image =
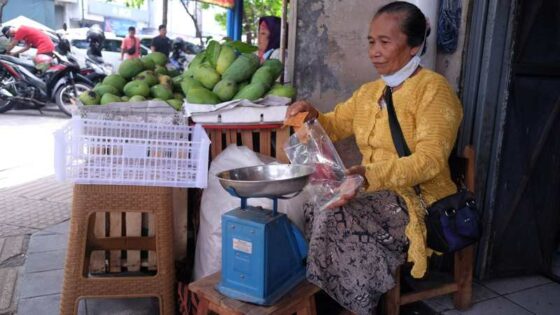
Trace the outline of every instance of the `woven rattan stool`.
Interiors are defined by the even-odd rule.
[[[74,190],[71,222],[60,313],[64,315],[77,313],[79,298],[116,298],[155,297],[159,298],[160,314],[174,314],[174,284],[175,278],[173,248],[172,188],[154,187],[99,185],[75,185]],[[157,273],[153,276],[119,276],[91,277],[88,270],[91,253],[95,250],[148,250],[156,252],[157,266]],[[152,213],[155,220],[155,236],[145,237],[118,237],[96,238],[94,232],[95,212],[133,212]]]

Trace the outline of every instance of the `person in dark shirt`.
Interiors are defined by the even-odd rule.
[[[152,52],[160,52],[168,56],[170,52],[171,48],[171,41],[166,35],[167,31],[165,25],[160,25],[158,29],[159,31],[159,35],[153,38],[152,42],[151,47]]]

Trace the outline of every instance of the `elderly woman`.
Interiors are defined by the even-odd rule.
[[[332,112],[321,114],[308,101],[297,101],[288,108],[288,116],[304,111],[309,111],[308,120],[316,117],[334,142],[354,134],[363,158],[361,165],[352,167],[346,172],[365,176],[365,188],[345,197],[331,208],[320,212],[310,204],[305,206],[306,233],[309,237],[309,245],[307,279],[320,287],[347,309],[358,314],[369,314],[373,313],[381,295],[394,286],[394,271],[407,259],[413,263],[412,276],[423,277],[427,267],[427,257],[432,253],[426,246],[426,228],[423,222],[424,210],[412,186],[419,185],[427,204],[456,192],[447,161],[452,149],[462,117],[462,107],[456,95],[443,76],[419,66],[420,58],[428,32],[426,18],[417,7],[405,2],[393,2],[381,8],[372,19],[368,35],[370,59],[382,79],[363,84],[347,101],[337,105]],[[407,144],[411,151],[411,156],[399,158],[391,135],[385,99],[391,93],[394,107]]]
[[[279,17],[271,16],[260,17],[258,24],[258,49],[257,53],[261,62],[261,63],[269,59],[280,59],[280,54],[279,50],[280,46],[281,28],[281,20]]]

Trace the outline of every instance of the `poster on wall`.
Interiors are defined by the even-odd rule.
[[[231,9],[232,8],[235,6],[235,0],[200,0],[200,2],[216,5],[227,8]]]

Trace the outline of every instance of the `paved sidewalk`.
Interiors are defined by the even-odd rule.
[[[0,315],[15,314],[18,297],[18,283],[23,272],[30,235],[55,224],[69,219],[71,194],[71,185],[58,182],[51,176],[33,182],[13,187],[0,189]],[[64,235],[63,243],[67,242]]]

